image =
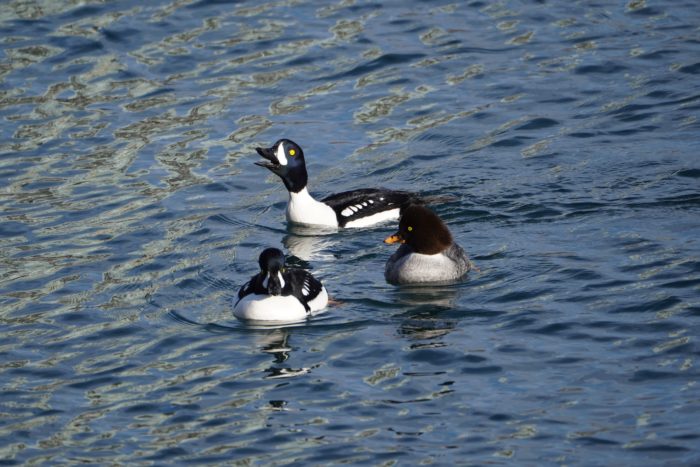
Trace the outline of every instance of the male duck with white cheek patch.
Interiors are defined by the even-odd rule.
[[[451,233],[440,217],[424,206],[412,205],[403,210],[399,224],[399,229],[397,233],[386,238],[385,242],[390,244],[397,243],[401,244],[397,251],[388,259],[385,269],[385,275],[387,282],[394,284],[410,284],[453,281],[462,278],[471,268],[471,264],[464,250],[454,242]]]
[[[326,307],[328,303],[328,295],[324,286],[306,270],[285,267],[285,256],[281,250],[274,248],[267,248],[260,254],[259,259],[260,272],[254,276],[240,289],[233,313],[238,318],[244,320],[274,322],[297,322],[303,320]]]
[[[365,227],[398,218],[401,208],[411,203],[419,203],[423,201],[416,194],[409,192],[370,188],[348,191],[329,196],[319,201],[312,197],[307,188],[308,177],[303,151],[297,144],[288,139],[281,139],[269,148],[255,148],[259,155],[268,161],[255,163],[266,168],[281,178],[289,193],[289,200],[286,212],[287,220],[292,223],[336,227]]]

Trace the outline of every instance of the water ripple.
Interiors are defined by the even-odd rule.
[[[133,3],[11,2],[0,9],[0,179],[0,320],[6,328],[0,343],[3,398],[0,454],[6,463],[333,463],[574,463],[693,463],[697,458],[697,424],[687,409],[695,400],[699,268],[697,132],[697,9],[693,3],[631,1],[618,8],[588,4],[486,3],[388,3],[238,2],[200,1]],[[367,185],[414,190],[440,200],[433,205],[478,267],[463,283],[428,287],[394,287],[385,283],[382,267],[394,248],[381,242],[396,226],[389,224],[359,231],[320,232],[284,227],[285,192],[278,179],[256,165],[255,148],[283,137],[293,138],[306,149],[311,192],[322,195]],[[322,279],[337,303],[321,316],[286,327],[250,326],[233,319],[230,308],[239,286],[257,270],[257,255],[266,245],[284,248],[294,266],[306,268]]]

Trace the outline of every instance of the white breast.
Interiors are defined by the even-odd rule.
[[[316,225],[321,225],[337,227],[338,226],[336,214],[331,207],[314,199],[309,193],[306,187],[297,193],[289,192],[289,200],[286,213],[288,221],[299,224]]]

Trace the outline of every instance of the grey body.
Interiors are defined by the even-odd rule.
[[[454,242],[450,247],[439,253],[430,255],[417,253],[407,244],[402,244],[387,261],[385,268],[385,277],[388,282],[394,284],[422,283],[452,281],[462,278],[471,268],[471,264],[464,250]]]

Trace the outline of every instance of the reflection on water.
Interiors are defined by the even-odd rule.
[[[282,243],[289,254],[307,263],[316,261],[323,262],[328,262],[333,260],[333,253],[336,249],[335,247],[339,241],[336,235],[338,229],[326,228],[318,228],[291,224],[287,227],[289,233],[282,238]]]
[[[308,368],[301,368],[295,369],[282,366],[289,358],[293,348],[288,345],[287,341],[289,338],[289,331],[282,329],[278,329],[259,337],[256,341],[256,345],[264,352],[274,356],[274,362],[275,366],[265,369],[267,379],[284,378],[289,378],[306,374],[312,369]],[[279,409],[280,404],[272,404]]]
[[[413,309],[422,307],[426,307],[430,309],[452,309],[457,306],[460,295],[460,284],[465,281],[469,281],[469,276],[461,281],[456,283],[450,283],[429,285],[403,286],[397,287],[392,292],[393,299],[394,303],[399,304],[405,309]]]
[[[427,341],[413,344],[412,348],[424,347],[428,346],[433,347],[437,347],[446,346],[439,339],[452,331],[456,327],[457,321],[444,320],[429,314],[419,314],[402,322],[398,331],[400,335],[419,341]]]
[[[691,408],[697,403],[698,261],[698,72],[700,9],[691,1],[629,1],[622,4],[507,2],[220,1],[80,1],[2,2],[0,10],[0,318],[2,325],[0,457],[7,464],[108,464],[349,463],[688,464],[698,463],[697,424]],[[404,189],[444,198],[435,208],[481,269],[459,284],[415,288],[387,286],[382,273],[390,251],[381,242],[396,226],[324,232],[285,225],[286,191],[256,165],[255,147],[282,137],[294,138],[306,149],[312,191],[319,196],[360,187]],[[284,249],[293,265],[314,270],[337,303],[322,315],[291,327],[257,327],[236,321],[230,312],[239,287],[256,271],[259,252],[268,245]]]
[[[267,334],[260,336],[256,341],[256,345],[264,352],[269,353],[275,356],[275,363],[281,363],[289,358],[288,352],[292,351],[292,348],[288,346],[287,342],[289,335],[287,330],[281,329],[276,329]]]

